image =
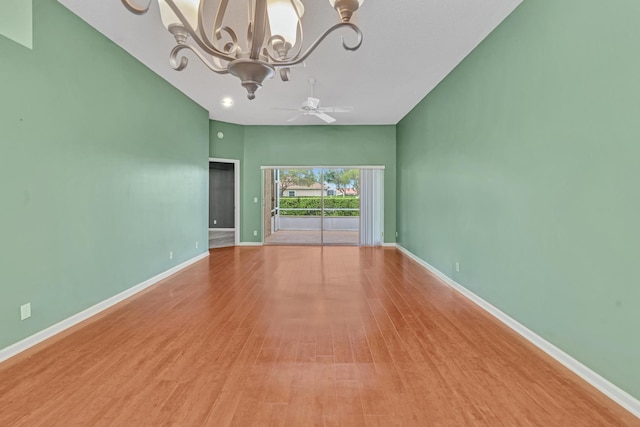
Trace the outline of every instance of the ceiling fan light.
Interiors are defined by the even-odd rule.
[[[304,6],[300,0],[268,0],[267,4],[270,29],[272,36],[279,36],[283,38],[285,42],[292,46],[296,45],[299,17],[303,17],[304,11]]]
[[[185,17],[190,26],[195,29],[197,27],[198,19],[199,0],[173,0],[176,5]],[[169,29],[170,26],[174,25],[183,26],[177,15],[173,11],[165,0],[158,0],[162,22],[165,28]]]

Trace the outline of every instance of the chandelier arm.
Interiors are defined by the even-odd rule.
[[[221,38],[221,30],[225,13],[228,5],[228,0],[221,0],[219,3],[218,8],[216,12],[214,24],[212,31],[212,37],[219,41]],[[200,15],[200,25],[202,30],[204,34],[204,28],[202,15],[204,14],[202,12]],[[206,0],[201,0],[201,6],[205,1]]]
[[[249,47],[250,51],[250,58],[254,60],[259,60],[261,51],[263,47],[265,34],[267,30],[267,0],[256,0],[253,21],[252,35],[251,42]]]
[[[229,55],[235,55],[239,48],[238,38],[235,32],[229,26],[223,26],[224,16],[225,16],[228,4],[228,0],[222,0],[219,2],[210,38],[206,33],[206,28],[204,24],[204,5],[207,0],[201,0],[200,2],[199,15],[198,13],[199,23],[198,30],[202,41],[212,49],[218,49]],[[222,37],[222,32],[227,33],[231,39],[231,48],[227,50],[217,47]],[[213,42],[214,38],[217,42]]]
[[[227,33],[229,36],[231,40],[232,47],[228,50],[229,51],[225,50],[223,51],[229,55],[235,55],[239,48],[239,43],[238,38],[236,34],[233,30],[233,29],[227,26],[224,26],[220,28],[221,33],[223,31]]]
[[[235,57],[227,54],[221,51],[213,46],[209,46],[198,37],[190,33],[193,39],[200,48],[207,53],[222,60],[230,62],[236,59]]]
[[[218,41],[222,39],[222,35],[221,34],[223,31],[227,33],[231,39],[232,48],[226,50],[222,49],[217,46],[218,43],[214,43],[211,38],[207,35],[204,20],[204,7],[207,0],[200,0],[198,12],[198,26],[197,30],[199,34],[199,39],[209,48],[207,49],[202,48],[209,53],[209,50],[217,50],[229,55],[234,55],[238,49],[239,45],[237,36],[233,30],[227,26],[222,26],[223,19],[225,14],[228,3],[228,0],[221,0],[218,6],[215,17],[215,22],[212,31],[211,37],[216,39]]]
[[[246,33],[247,46],[251,46],[252,45],[253,35],[253,18],[255,7],[255,0],[249,0],[248,3],[248,15],[247,20],[248,18],[247,35]]]
[[[184,29],[193,39],[202,50],[211,55],[230,62],[236,58],[229,55],[212,45],[208,45],[197,33],[192,27],[179,8],[175,4],[173,0],[164,0],[173,11],[180,21]]]
[[[297,7],[295,5],[293,0],[290,0],[295,12],[296,12],[297,20],[297,31],[299,32],[299,36],[298,47],[295,53],[290,57],[293,58],[297,58],[300,54],[302,51],[302,47],[304,43],[304,34],[302,26],[302,18],[299,12]]]
[[[228,69],[224,68],[219,68],[212,64],[197,50],[192,46],[185,44],[177,44],[172,50],[170,54],[170,63],[171,67],[178,71],[182,70],[187,66],[188,62],[188,58],[182,55],[178,61],[178,55],[181,51],[185,49],[189,50],[208,68],[212,71],[219,74],[225,74],[229,73]]]
[[[274,46],[275,41],[281,42],[282,44],[286,43],[283,37],[279,35],[271,35],[268,39],[264,46],[263,53],[266,56],[274,62],[290,60],[292,58],[297,58],[301,53],[304,42],[304,33],[302,27],[302,18],[293,0],[289,0],[290,3],[297,17],[297,32],[299,36],[299,40],[296,42],[297,48],[295,54],[287,54],[284,58],[280,53],[276,52],[279,57],[274,57],[270,50],[275,51]],[[280,73],[283,81],[288,81],[288,75]],[[267,48],[271,46],[271,50]]]
[[[219,50],[229,55],[234,55],[238,49],[239,45],[237,36],[233,30],[227,26],[222,26],[223,19],[225,14],[228,3],[228,0],[221,0],[216,13],[214,26],[212,29],[212,37],[219,41],[222,37],[221,32],[226,32],[229,36],[231,38],[232,48],[227,51],[216,46],[216,45],[206,33],[204,19],[204,7],[207,0],[200,0],[198,11],[198,26],[197,30],[199,34],[199,38],[209,49],[202,49],[208,52],[211,50]]]
[[[212,43],[206,34],[205,30],[204,19],[204,7],[207,0],[200,0],[198,8],[198,27],[197,29],[200,37],[199,38],[203,43],[211,49],[217,49],[214,43]],[[226,8],[226,0],[222,0],[219,6],[221,6],[224,2]]]
[[[273,43],[277,41],[283,43],[283,45],[285,41],[283,37],[279,35],[274,35],[269,38],[263,50],[263,54],[273,61],[279,61],[286,60],[286,58],[277,58],[273,56],[270,49],[268,49],[269,45],[273,50]],[[294,57],[296,56],[291,56]]]
[[[300,56],[287,61],[274,61],[273,66],[278,67],[287,67],[299,64],[307,59],[323,41],[326,37],[335,31],[344,27],[350,28],[356,33],[357,37],[356,45],[348,45],[342,40],[344,50],[355,51],[362,45],[363,37],[361,30],[355,24],[348,22],[341,22],[329,28]]]
[[[220,69],[226,69],[226,67],[222,64],[220,59],[214,56],[211,57],[214,66]]]
[[[137,15],[141,15],[147,13],[150,7],[151,3],[152,0],[148,1],[146,6],[143,7],[137,6],[129,1],[130,0],[121,0],[126,9],[127,9],[131,12]]]
[[[301,16],[293,0],[289,0],[297,17],[297,32],[299,36],[299,40],[296,42],[297,48],[295,54],[289,54],[288,50],[286,56],[282,56],[279,52],[276,52],[279,57],[274,57],[268,47],[275,51],[274,46],[275,41],[281,42],[282,44],[286,43],[283,37],[279,35],[272,35],[267,41],[264,48],[265,55],[274,62],[278,62],[291,60],[293,58],[297,58],[301,53],[304,40],[304,35],[301,22]],[[280,74],[283,81],[288,81],[288,74],[280,72]]]

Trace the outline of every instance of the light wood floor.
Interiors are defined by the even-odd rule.
[[[0,426],[100,426],[205,426],[324,426],[599,426],[640,425],[640,421],[602,395],[394,249],[346,247],[294,247],[274,246],[260,248],[242,247],[211,250],[211,256],[123,304],[57,338],[0,365]]]

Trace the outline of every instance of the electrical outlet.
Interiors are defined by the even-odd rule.
[[[173,253],[171,250],[169,253],[169,258],[170,260],[173,259]]]
[[[258,197],[254,197],[254,203],[258,203]]]
[[[460,272],[460,263],[458,262],[455,263],[455,268],[456,272]]]
[[[217,220],[214,219],[213,222],[214,226],[215,225],[217,224]]]
[[[254,230],[253,233],[254,237],[255,236],[259,235],[257,234],[257,230]]]
[[[396,230],[395,237],[398,237],[399,235],[399,234]]]
[[[197,240],[195,243],[195,248],[198,249],[199,247],[199,243]]]
[[[31,303],[28,303],[21,306],[20,307],[21,320],[24,320],[31,317]]]

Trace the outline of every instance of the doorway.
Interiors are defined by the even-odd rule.
[[[279,167],[277,168],[263,168],[264,197],[263,224],[263,240],[265,244],[302,245],[362,245],[381,244],[381,238],[374,243],[364,242],[363,237],[369,238],[376,234],[363,229],[364,223],[369,227],[375,223],[377,229],[381,229],[382,216],[378,205],[367,203],[367,198],[361,199],[361,180],[366,176],[360,167]],[[367,191],[368,199],[374,198],[382,204],[382,192]],[[371,208],[378,208],[375,217],[363,218],[362,206],[369,206],[365,216],[371,216]],[[381,187],[374,188],[381,191]]]
[[[235,160],[219,159],[210,159],[209,166],[209,248],[217,248],[238,245],[239,233],[239,211],[238,207],[239,193],[239,161]]]

